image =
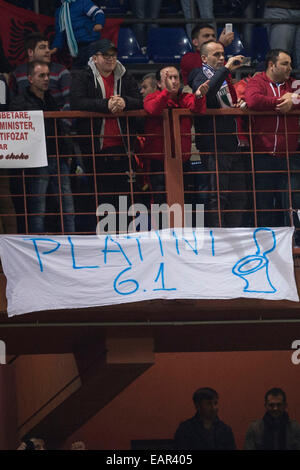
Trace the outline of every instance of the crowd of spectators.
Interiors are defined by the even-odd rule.
[[[232,1],[226,0],[173,0],[169,1],[159,0],[148,1],[144,0],[121,0],[112,2],[105,0],[94,0],[95,5],[105,13],[110,11],[110,2],[114,8],[119,4],[121,13],[118,14],[138,20],[132,26],[133,30],[141,48],[146,52],[147,44],[147,33],[151,27],[157,27],[156,19],[173,14],[173,18],[198,19],[211,20],[224,17],[240,17],[249,19],[249,23],[235,24],[236,29],[240,32],[245,49],[249,51],[251,47],[253,26],[252,18],[265,18],[268,31],[269,41],[271,49],[280,47],[292,54],[295,67],[300,70],[299,23],[292,23],[293,20],[300,20],[300,5],[298,1],[278,0],[236,0]],[[6,0],[8,3],[49,16],[54,16],[64,0],[55,0],[51,2],[44,0]],[[185,27],[188,38],[192,41],[191,31],[194,25],[193,23],[186,23]],[[153,19],[154,23],[143,23],[143,20]],[[288,23],[283,22],[288,19]],[[276,22],[272,23],[273,18]]]
[[[27,61],[12,71],[9,63],[2,52],[1,72],[7,74],[0,77],[5,91],[2,95],[2,109],[19,110],[75,110],[105,113],[108,118],[90,120],[80,119],[73,121],[59,120],[58,134],[66,137],[59,140],[58,151],[73,158],[60,158],[58,169],[54,139],[47,139],[48,167],[25,170],[25,193],[21,170],[14,171],[9,180],[12,199],[17,217],[17,232],[25,232],[24,203],[29,217],[29,232],[38,233],[49,230],[45,217],[48,205],[52,214],[62,209],[63,219],[52,223],[55,231],[89,233],[95,230],[96,210],[100,202],[117,204],[114,193],[129,194],[132,183],[141,194],[146,186],[154,194],[147,202],[165,202],[164,149],[161,114],[164,109],[180,108],[187,109],[198,115],[192,123],[191,117],[183,117],[180,123],[183,170],[188,173],[191,169],[191,125],[195,126],[196,135],[195,146],[200,166],[190,188],[193,192],[202,191],[191,202],[203,202],[208,210],[206,225],[231,227],[254,226],[254,198],[256,209],[266,211],[258,214],[258,225],[278,226],[294,224],[298,229],[298,167],[296,154],[298,147],[298,117],[289,115],[285,120],[286,113],[299,107],[295,86],[290,76],[292,71],[291,52],[281,47],[273,48],[266,58],[265,67],[252,78],[248,77],[242,81],[243,93],[237,97],[238,83],[234,84],[234,72],[244,65],[244,56],[236,55],[225,61],[225,48],[234,40],[234,32],[222,31],[217,41],[217,31],[208,23],[198,24],[190,31],[194,51],[182,57],[179,70],[176,64],[159,66],[155,72],[144,77],[140,84],[118,59],[117,46],[107,39],[99,39],[105,20],[105,13],[91,0],[61,1],[56,5],[56,35],[52,44],[42,34],[34,33],[24,39]],[[255,155],[254,168],[264,173],[255,175],[255,189],[252,177],[247,178],[247,173],[251,173],[249,133],[244,119],[220,114],[214,119],[205,115],[207,109],[238,108],[275,112],[274,118],[253,118],[252,129],[270,134],[268,138],[253,137],[253,148],[260,155]],[[71,71],[51,59],[53,55],[65,42],[74,60]],[[143,109],[150,115],[142,121],[118,116],[120,112]],[[53,120],[45,120],[47,136],[54,135]],[[136,184],[133,174],[141,170],[144,175],[141,187]],[[287,175],[286,149],[288,145],[290,157],[291,180]],[[80,185],[74,188],[72,171],[85,176],[78,179]],[[156,17],[162,4],[158,1],[150,3],[157,8]],[[187,88],[187,92],[183,91],[179,71]],[[288,200],[288,187],[292,188],[292,201]],[[72,139],[72,135],[95,137]],[[90,156],[94,151],[97,159],[79,157]],[[143,2],[131,2],[132,11],[136,5]],[[130,154],[129,149],[134,149],[136,157]],[[267,9],[271,9],[272,2],[267,2]],[[131,138],[127,139],[128,123]],[[214,138],[214,125],[218,134]],[[283,134],[286,126],[288,135]]]
[[[219,395],[217,391],[209,387],[201,387],[195,391],[192,398],[196,413],[193,417],[179,423],[174,435],[172,448],[177,451],[222,450],[233,451],[237,449],[233,429],[219,418]],[[265,412],[263,416],[251,422],[248,428],[244,439],[243,450],[249,451],[258,450],[277,451],[300,450],[300,424],[289,416],[287,409],[288,405],[285,391],[281,388],[274,387],[265,392],[264,403]],[[44,439],[32,437],[21,442],[16,450],[52,450],[47,445]],[[82,441],[75,441],[70,445],[70,450],[87,450],[86,444]]]
[[[48,167],[15,171],[8,174],[1,171],[1,211],[10,214],[17,213],[18,217],[4,218],[0,231],[7,233],[25,233],[25,203],[28,216],[28,230],[32,233],[43,233],[49,230],[45,215],[49,205],[51,212],[64,214],[49,225],[51,230],[72,233],[94,232],[96,225],[96,208],[101,201],[116,204],[115,193],[128,194],[133,170],[149,173],[149,178],[144,177],[137,193],[147,186],[155,196],[148,201],[164,203],[164,141],[162,131],[162,111],[176,108],[189,109],[196,116],[183,116],[180,126],[183,171],[190,172],[193,123],[196,131],[195,146],[201,166],[191,188],[195,193],[200,190],[201,199],[208,211],[205,225],[231,227],[253,226],[253,199],[258,213],[257,225],[270,227],[293,225],[299,229],[299,177],[298,148],[299,120],[297,115],[286,114],[300,106],[296,84],[291,77],[292,67],[300,68],[300,23],[284,23],[284,19],[300,19],[300,2],[275,1],[265,0],[264,18],[283,21],[268,25],[270,48],[264,65],[254,75],[234,84],[233,73],[243,65],[244,57],[239,54],[225,60],[225,48],[233,39],[234,35],[223,30],[217,41],[217,33],[209,23],[186,27],[195,51],[182,57],[179,68],[175,64],[159,66],[155,72],[144,76],[140,84],[117,58],[117,46],[107,39],[99,39],[106,18],[99,2],[86,1],[87,12],[81,17],[74,11],[80,2],[59,1],[55,5],[40,1],[40,13],[56,15],[56,35],[52,44],[39,32],[25,38],[26,62],[13,70],[3,51],[0,40],[0,102],[1,110],[84,111],[100,112],[108,116],[97,119],[58,120],[58,134],[63,137],[57,149],[54,140],[47,138]],[[175,435],[176,449],[236,449],[232,429],[218,418],[218,393],[208,388],[198,390],[193,397],[197,415],[179,425]],[[265,393],[265,416],[251,424],[245,438],[245,449],[300,449],[300,425],[288,417],[285,392],[274,388]],[[139,20],[133,28],[142,48],[147,48],[147,29],[155,26],[143,24],[142,20],[148,18],[156,20],[159,16],[162,1],[140,2],[131,0],[131,13]],[[256,111],[272,111],[274,115],[251,117],[255,178],[246,178],[251,169],[247,121],[221,113],[214,118],[206,114],[207,109],[224,109],[241,108]],[[73,59],[72,71],[52,60],[52,56],[66,42],[70,53]],[[42,439],[32,438],[21,443],[17,450],[46,450],[46,444]],[[197,1],[199,15],[204,18],[213,18],[213,1]],[[119,113],[144,109],[147,115],[142,123]],[[85,176],[75,191],[71,181],[72,169]],[[45,119],[46,136],[55,135],[54,120]],[[190,18],[190,1],[180,0],[185,18]],[[34,2],[13,0],[14,5],[32,9]],[[86,450],[85,443],[75,441],[70,450]],[[250,1],[243,4],[252,12],[256,2]],[[71,157],[56,159],[56,150]],[[300,230],[295,237],[295,244],[300,246]],[[95,153],[97,159],[79,157]],[[130,128],[131,142],[127,137],[127,122]],[[184,92],[179,72],[185,86],[191,87]],[[129,148],[135,149],[136,159],[129,152]],[[73,141],[72,135],[84,136]],[[244,28],[245,37],[250,33]],[[292,191],[289,201],[288,188]],[[290,158],[286,159],[287,148]]]

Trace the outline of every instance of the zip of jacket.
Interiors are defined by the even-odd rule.
[[[277,136],[279,125],[279,120],[280,118],[278,114],[277,113],[276,120],[276,127],[275,131],[274,140],[273,154],[277,153],[276,152],[277,146],[277,140],[278,142]],[[274,84],[270,82],[270,86],[275,97],[280,97],[281,95],[281,91],[280,86],[281,88],[282,84],[278,84],[276,88],[275,88]],[[276,90],[277,88],[278,93],[277,95]]]

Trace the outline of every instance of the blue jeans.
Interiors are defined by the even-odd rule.
[[[211,0],[197,0],[197,4],[201,19],[202,18],[208,19],[214,17],[213,8],[213,1]],[[181,5],[184,15],[185,18],[188,19],[193,18],[194,15],[192,13],[191,4],[191,0],[181,0]],[[196,24],[186,24],[186,30],[189,37],[191,40],[191,32],[193,28]]]
[[[29,176],[26,180],[27,202],[27,209],[29,214],[37,214],[29,216],[29,232],[34,233],[45,233],[46,197],[48,192],[55,194],[55,210],[60,213],[60,196],[57,166],[57,159],[53,157],[48,159],[48,167],[37,168],[28,170],[28,174],[38,176]],[[64,214],[63,219],[63,227],[57,230],[67,232],[75,232],[75,223],[73,199],[69,177],[70,169],[65,159],[61,159],[60,164],[60,176],[61,200],[62,210]]]
[[[264,14],[264,18],[270,19],[272,18],[282,20],[282,22],[277,24],[267,24],[270,49],[278,48],[283,49],[290,53],[293,59],[293,67],[300,70],[300,24],[285,24],[283,19],[288,19],[292,20],[296,19],[300,20],[300,10],[279,8],[265,8]]]
[[[134,16],[138,19],[157,19],[159,16],[161,5],[162,0],[130,0],[130,7]],[[158,25],[152,24],[146,24],[141,22],[133,25],[132,27],[135,35],[140,46],[143,47],[147,45],[147,33],[150,28]]]

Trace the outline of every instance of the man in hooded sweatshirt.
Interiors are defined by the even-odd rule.
[[[129,130],[125,117],[112,117],[117,113],[124,111],[143,109],[143,100],[136,81],[133,77],[117,59],[117,50],[114,44],[108,39],[102,39],[96,42],[86,69],[74,72],[71,90],[71,109],[78,110],[105,113],[111,118],[93,118],[93,130],[91,127],[90,118],[78,119],[77,124],[78,135],[91,135],[93,131],[93,138],[81,138],[81,148],[83,155],[91,155],[94,147],[96,169],[98,174],[97,181],[97,188],[89,187],[87,192],[101,193],[106,192],[126,192],[130,191],[129,178],[125,173],[130,171],[129,160],[130,156],[127,136],[128,132],[132,135],[137,133],[134,127],[134,119],[129,119]],[[93,173],[93,160],[92,156],[87,156],[84,160],[85,167],[88,173]],[[105,202],[113,203],[113,199],[106,197]],[[103,193],[99,198],[99,204],[104,201]],[[96,212],[95,202],[90,210]],[[123,175],[112,175],[112,173],[123,173]],[[93,184],[91,180],[89,184]]]
[[[299,187],[299,157],[296,153],[298,149],[299,123],[298,115],[288,115],[289,111],[300,108],[299,89],[299,82],[291,78],[292,67],[291,56],[285,51],[281,49],[271,49],[266,56],[266,71],[256,75],[248,82],[245,92],[245,100],[249,109],[255,111],[273,111],[273,115],[253,115],[251,119],[252,123],[255,174],[256,200],[256,206],[258,210],[258,226],[278,226],[291,225],[290,212],[287,208],[294,207],[293,221],[298,230],[295,235],[296,244],[300,245],[300,226],[296,211],[300,209]],[[291,201],[289,201],[287,172],[288,162],[291,173],[290,181],[292,192]]]

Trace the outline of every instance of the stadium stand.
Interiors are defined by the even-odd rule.
[[[119,32],[118,41],[118,58],[121,62],[128,63],[149,63],[149,56],[143,53],[134,33],[131,28],[122,27]]]
[[[192,52],[192,46],[183,28],[162,28],[154,28],[149,31],[148,40],[148,47],[147,51],[151,60],[162,63],[179,62],[183,55],[188,52]]]

